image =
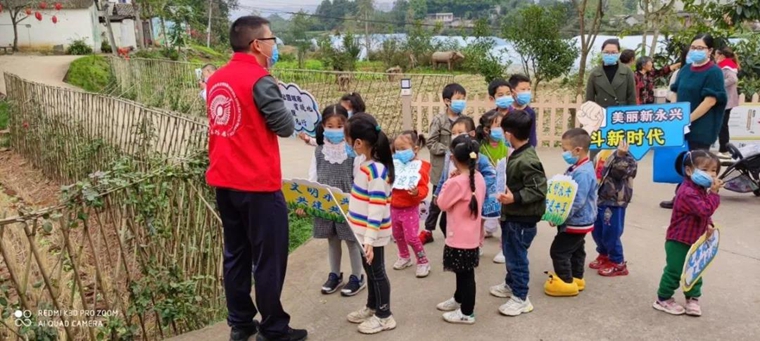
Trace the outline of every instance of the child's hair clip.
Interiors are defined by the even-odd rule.
[[[472,151],[469,155],[471,159],[476,159],[477,157],[477,153],[473,152]]]
[[[379,125],[378,124],[375,128],[377,132],[380,132],[381,130],[381,126]]]

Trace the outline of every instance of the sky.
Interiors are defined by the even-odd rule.
[[[323,0],[238,0],[240,7],[239,9],[231,14],[231,19],[234,19],[240,16],[247,15],[251,13],[255,9],[259,10],[263,16],[268,16],[276,12],[297,12],[301,9],[313,13],[322,1]],[[375,0],[376,6],[381,5],[384,7],[393,3],[395,0]]]

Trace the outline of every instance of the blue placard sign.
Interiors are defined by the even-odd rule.
[[[666,147],[681,147],[684,143],[685,127],[690,124],[690,103],[682,103],[656,104],[649,105],[610,107],[606,109],[606,125],[591,133],[591,149],[616,149],[623,140],[628,141],[630,154],[637,160],[641,160],[651,148]]]

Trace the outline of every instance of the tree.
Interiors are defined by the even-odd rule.
[[[675,12],[673,8],[675,0],[638,0],[640,9],[644,12],[644,24],[642,36],[642,44],[641,55],[643,56],[647,55],[647,36],[650,29],[653,30],[651,47],[649,49],[649,56],[654,57],[658,40],[662,25],[672,20],[674,16]]]
[[[503,64],[500,59],[493,55],[492,52],[496,44],[491,35],[491,31],[487,19],[479,19],[475,21],[475,26],[472,34],[475,40],[462,50],[465,57],[463,63],[463,67],[470,72],[479,74],[484,76],[485,82],[489,83],[493,80],[499,78],[503,78],[508,68],[509,64]]]
[[[564,16],[560,8],[545,8],[538,5],[531,5],[521,9],[508,20],[509,26],[505,25],[503,30],[505,38],[513,43],[516,51],[520,54],[524,73],[532,76],[534,93],[542,81],[549,81],[559,77],[569,72],[579,52],[573,42],[562,38],[560,33],[562,26],[560,19]]]
[[[310,19],[303,10],[302,10],[293,16],[291,26],[291,36],[292,36],[294,45],[298,48],[297,57],[298,63],[298,67],[302,69],[304,66],[304,61],[306,53],[312,44],[307,34],[308,29],[311,25]]]
[[[582,94],[584,90],[585,74],[589,52],[594,45],[601,26],[603,15],[603,0],[571,0],[575,8],[578,17],[579,33],[579,39],[581,43],[580,58],[580,63],[576,88],[576,95]],[[587,10],[593,10],[590,20],[587,16]]]
[[[369,60],[369,56],[371,49],[370,23],[370,18],[374,11],[374,5],[373,0],[356,0],[357,6],[359,11],[358,13],[359,17],[363,20],[364,24],[364,37],[365,45],[367,56],[367,60]]]
[[[32,2],[27,0],[0,0],[0,5],[2,5],[3,10],[8,11],[10,16],[14,34],[13,51],[18,51],[18,30],[17,25],[21,22],[30,16],[24,11],[32,6]]]
[[[413,11],[414,15],[414,19],[419,20],[424,19],[427,15],[428,11],[427,0],[409,0],[409,5],[410,7]]]

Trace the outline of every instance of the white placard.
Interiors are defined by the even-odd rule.
[[[393,189],[410,190],[417,187],[421,177],[420,170],[422,166],[422,161],[418,160],[414,160],[406,164],[394,159],[395,179],[393,185]]]
[[[316,136],[316,128],[321,119],[318,104],[314,96],[307,91],[303,90],[296,84],[278,82],[279,88],[281,92],[283,100],[287,109],[292,115],[295,121],[295,136],[302,132],[314,137]]]

